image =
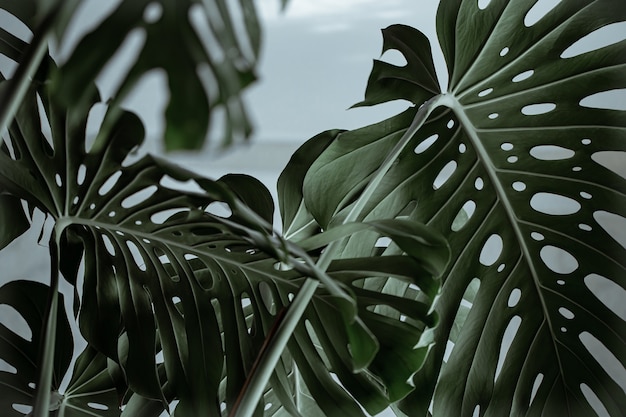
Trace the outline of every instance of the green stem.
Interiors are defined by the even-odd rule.
[[[259,354],[249,378],[242,390],[239,401],[230,413],[231,417],[251,417],[264,392],[271,375],[279,360],[297,324],[301,319],[316,290],[320,283],[317,279],[308,278],[278,324],[278,330],[266,338],[266,343]],[[342,223],[343,224],[355,221],[361,214],[367,203],[384,177],[415,134],[422,126],[433,111],[445,101],[445,95],[438,95],[425,102],[418,110],[413,121],[400,140],[389,153],[372,178]],[[324,251],[316,263],[317,272],[324,273],[332,261],[336,250],[342,245],[342,240],[331,242]]]
[[[42,22],[37,29],[31,42],[27,48],[23,58],[19,64],[12,78],[8,81],[4,92],[0,97],[0,132],[4,132],[11,123],[21,104],[34,76],[45,56],[48,46],[48,40],[52,32],[53,24],[58,13],[58,8],[54,8]],[[0,135],[0,145],[4,139]]]
[[[60,231],[56,227],[50,242],[51,259],[52,261],[51,269],[50,298],[45,318],[45,332],[43,341],[38,382],[36,386],[36,396],[33,411],[33,417],[49,417],[50,402],[52,387],[52,379],[54,370],[55,350],[56,342],[59,295],[58,287],[59,281],[59,252],[58,252],[60,236]]]

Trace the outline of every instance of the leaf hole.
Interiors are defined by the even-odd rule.
[[[121,202],[121,206],[126,209],[137,206],[143,203],[151,197],[158,189],[156,185],[152,185],[148,187],[136,192],[131,195],[127,197]]]
[[[514,145],[513,144],[508,142],[505,142],[500,145],[501,149],[505,151],[510,151],[514,149]]]
[[[55,176],[55,181],[58,187],[62,187],[63,185],[62,179],[60,175],[57,173]]]
[[[499,265],[497,269],[497,272],[501,273],[501,272],[505,270],[506,266],[507,265],[503,263]]]
[[[558,274],[570,274],[577,270],[579,266],[579,264],[576,258],[568,252],[561,248],[549,245],[545,245],[540,252],[540,256],[545,265],[554,272]]]
[[[160,180],[159,183],[162,187],[173,190],[178,191],[197,193],[203,194],[207,192],[199,186],[195,180],[189,179],[185,181],[181,181],[174,178],[168,175],[164,175]]]
[[[484,188],[484,182],[482,178],[481,177],[477,177],[475,180],[474,185],[476,189],[480,191],[481,190]]]
[[[510,49],[509,47],[504,47],[499,53],[500,56],[503,57],[507,55],[509,53]]]
[[[112,190],[115,185],[119,179],[121,177],[122,173],[121,171],[117,171],[111,175],[104,183],[100,188],[97,193],[101,196],[105,195]]]
[[[418,144],[414,150],[415,155],[416,154],[420,154],[426,151],[429,147],[433,145],[439,137],[439,135],[437,134],[433,134]]]
[[[109,236],[105,235],[101,235],[102,240],[104,244],[106,250],[111,256],[115,256],[116,255],[116,251],[114,246]]]
[[[459,153],[463,154],[464,153],[465,153],[467,148],[465,144],[464,143],[460,143],[458,149],[459,149]]]
[[[457,161],[450,161],[443,167],[435,179],[433,183],[433,188],[436,190],[441,188],[451,177],[455,171],[457,167]]]
[[[518,157],[516,156],[510,156],[507,158],[507,162],[512,163],[514,163],[518,161]]]
[[[533,147],[530,151],[530,155],[539,160],[544,160],[549,161],[556,160],[560,160],[572,158],[575,154],[574,150],[553,145],[541,145]]]
[[[454,219],[451,226],[451,230],[456,232],[462,229],[469,221],[473,215],[475,211],[476,207],[476,203],[471,200],[466,201],[457,214]]]
[[[375,247],[380,248],[388,248],[389,246],[392,242],[392,240],[388,237],[383,236],[383,237],[378,238],[375,244]]]
[[[162,5],[157,2],[153,2],[148,4],[144,10],[143,19],[146,23],[151,24],[155,23],[160,20],[162,16],[163,10]]]
[[[542,192],[534,194],[530,201],[531,207],[538,212],[550,215],[570,215],[578,212],[581,208],[581,204],[574,199],[560,195],[551,193]]]
[[[572,168],[572,171],[577,172],[578,172],[582,171],[582,167],[578,166],[576,166]]]
[[[561,327],[560,330],[562,333],[566,333],[567,332],[567,328],[565,327]]]
[[[602,402],[595,393],[587,384],[581,383],[580,388],[582,393],[585,398],[598,417],[611,417],[606,408]]]
[[[491,2],[491,0],[478,0],[477,4],[479,9],[482,10],[486,9],[489,5]]]
[[[539,115],[548,113],[556,109],[556,103],[537,103],[525,106],[521,110],[522,114],[529,116]]]
[[[96,410],[108,410],[109,408],[107,405],[99,403],[91,402],[89,402],[87,403],[88,407],[89,407]]]
[[[517,83],[525,80],[528,79],[534,75],[534,70],[530,69],[532,70],[528,70],[521,73],[512,78],[512,82],[513,82]]]
[[[539,389],[544,378],[544,374],[540,373],[535,377],[533,384],[529,401],[529,406],[531,405]]]
[[[219,217],[223,218],[227,218],[231,216],[232,212],[228,204],[224,202],[219,201],[215,201],[210,203],[205,210],[206,213]]]
[[[488,115],[488,118],[492,120],[493,120],[499,117],[499,114],[497,113],[492,113]]]
[[[16,375],[17,373],[17,368],[16,368],[1,358],[0,359],[0,372],[5,372],[10,373]]]
[[[492,88],[488,88],[479,92],[478,95],[480,97],[484,97],[492,93],[495,90]]]
[[[626,22],[619,22],[604,26],[586,35],[575,42],[563,51],[560,56],[562,58],[571,58],[603,48],[622,41],[626,38]]]
[[[626,300],[626,289],[625,289],[615,282],[603,276],[594,273],[588,275],[583,279],[586,286],[598,300],[624,321],[626,321],[626,303],[623,302]]]
[[[565,281],[563,280],[558,280],[556,281],[558,285],[562,286],[565,285]]]
[[[534,25],[545,16],[550,12],[559,4],[561,0],[538,0],[535,4],[527,13],[524,19],[524,24],[526,27],[530,27]]]
[[[544,235],[538,232],[531,232],[531,238],[532,238],[537,241],[543,241],[545,237],[544,236]]]
[[[507,356],[508,352],[513,341],[517,333],[522,322],[521,316],[516,315],[511,318],[504,332],[502,340],[497,364],[494,378],[494,382],[496,382],[500,374]]]
[[[480,417],[480,409],[481,411],[480,405],[476,405],[473,411],[472,416],[473,417]]]
[[[592,160],[606,168],[612,171],[623,178],[626,178],[626,152],[606,151],[601,152],[596,152],[592,154]]]
[[[623,89],[614,89],[593,94],[582,99],[579,103],[580,106],[591,108],[612,110],[625,111],[626,109],[626,89],[622,88]]]
[[[145,272],[147,269],[146,264],[145,266],[145,261],[141,252],[137,246],[134,242],[129,240],[130,241],[126,241],[126,245],[128,248],[131,254],[136,265],[140,270]]]
[[[526,185],[525,183],[520,181],[517,181],[512,184],[512,188],[516,191],[520,192],[525,190],[526,189]]]
[[[451,119],[447,122],[447,125],[446,125],[448,129],[452,129],[455,125],[455,121]]]
[[[586,224],[584,224],[582,223],[578,225],[579,228],[584,231],[591,231],[593,230],[591,226]]]
[[[382,55],[380,59],[386,62],[399,67],[405,67],[408,63],[405,56],[397,49],[387,49]]]
[[[446,344],[446,348],[444,352],[443,360],[446,364],[447,363],[454,349],[455,345],[455,343],[450,340],[448,340]]]
[[[508,307],[512,308],[516,306],[519,302],[521,298],[521,290],[518,288],[516,288],[511,291],[507,303]]]
[[[581,140],[581,143],[584,145],[588,145],[592,143],[591,139],[587,138],[585,138]]]
[[[153,224],[161,225],[174,216],[181,213],[188,213],[191,211],[187,208],[173,208],[171,209],[163,210],[155,213],[151,215],[150,220]]]
[[[621,388],[626,390],[626,370],[620,361],[605,345],[592,334],[586,331],[579,333],[579,338],[585,347],[593,357],[604,370]]]
[[[33,408],[32,406],[18,403],[11,404],[13,409],[18,412],[28,416],[31,415]]]
[[[503,241],[500,235],[496,234],[492,234],[486,241],[482,248],[479,256],[479,260],[481,264],[488,267],[493,265],[499,258],[502,252],[503,248]]]
[[[593,196],[589,193],[585,192],[580,192],[579,194],[582,198],[587,199],[591,199],[592,197]]]
[[[568,309],[564,307],[560,307],[558,311],[564,317],[569,320],[573,319],[575,316],[573,312]]]

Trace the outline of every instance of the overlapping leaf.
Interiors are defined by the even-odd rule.
[[[265,338],[273,327],[281,309],[287,306],[306,276],[318,277],[312,260],[331,241],[355,230],[376,229],[376,233],[396,238],[407,256],[399,255],[382,260],[369,256],[332,263],[328,274],[339,284],[339,290],[320,289],[305,315],[308,324],[301,323],[289,348],[315,398],[324,398],[326,412],[342,410],[356,416],[363,413],[354,398],[374,413],[412,389],[406,381],[422,363],[424,347],[417,347],[424,326],[433,324],[427,313],[438,288],[436,278],[448,253],[444,240],[406,221],[351,225],[308,242],[305,250],[275,236],[267,222],[273,217],[273,204],[267,190],[256,180],[245,176],[227,176],[214,182],[147,155],[132,163],[133,152],[141,143],[144,129],[136,116],[125,112],[112,122],[106,117],[97,136],[89,146],[85,138],[88,108],[68,110],[49,98],[49,85],[38,86],[28,94],[7,137],[5,150],[0,155],[0,183],[4,189],[50,215],[55,220],[55,234],[59,237],[61,270],[67,280],[81,288],[79,323],[83,335],[94,348],[120,363],[133,393],[161,401],[165,384],[178,402],[177,415],[220,415],[222,407],[229,411]],[[374,308],[394,303],[395,295],[363,290],[358,280],[392,277],[427,290],[428,297],[418,300],[400,300],[394,313],[383,314]],[[289,375],[291,364],[288,356],[275,372],[271,386],[285,408],[296,412]],[[41,133],[40,118],[50,125],[51,138]],[[157,346],[162,347],[164,373],[159,373]],[[120,341],[128,338],[128,352],[120,355]],[[318,355],[313,341],[318,337],[325,353]],[[347,389],[334,382],[329,372],[336,373]],[[400,313],[414,321],[414,325],[399,321]],[[84,276],[78,276],[80,260],[84,259]],[[312,382],[322,380],[326,385],[321,391]],[[388,333],[394,328],[404,330],[403,336]],[[388,372],[402,364],[403,373]]]
[[[626,400],[618,373],[608,363],[624,367],[626,323],[597,287],[625,289],[626,252],[613,228],[624,226],[626,181],[606,166],[600,156],[609,151],[626,151],[624,111],[585,107],[580,101],[597,93],[626,87],[623,71],[626,67],[625,40],[577,55],[568,47],[602,26],[626,20],[626,9],[622,2],[600,1],[561,2],[538,21],[532,21],[534,1],[492,1],[484,8],[475,1],[443,1],[438,12],[438,33],[450,72],[449,92],[431,101],[439,107],[411,140],[368,203],[362,217],[366,220],[410,215],[442,232],[450,240],[454,262],[449,266],[437,308],[442,322],[435,331],[436,349],[414,381],[417,389],[399,405],[409,415],[425,415],[434,392],[433,415],[590,415],[600,402],[610,415],[623,415],[620,407]],[[349,209],[377,167],[414,120],[414,108],[374,126],[340,134],[311,166],[304,182],[304,202],[322,228],[327,229]],[[420,59],[424,68],[429,68],[423,54],[427,46],[417,45],[414,30],[395,25],[385,31],[385,43],[403,52],[409,64],[402,68],[378,64],[370,78],[367,97],[386,99],[429,98],[423,87],[434,74],[412,72]],[[367,250],[362,238],[356,235],[344,250],[353,254]],[[614,218],[617,226],[608,226],[605,218]],[[455,346],[448,359],[445,346]]]
[[[0,358],[14,369],[0,372],[0,405],[3,415],[10,417],[23,417],[34,403],[36,381],[38,380],[38,364],[42,349],[47,349],[42,339],[45,310],[51,288],[38,282],[18,280],[5,284],[0,290],[0,304],[12,307],[24,320],[28,327],[20,330],[30,332],[30,341],[0,323]],[[69,368],[73,353],[73,341],[70,326],[64,311],[60,309],[57,322],[56,355],[52,388],[53,392],[50,410],[54,416],[63,417],[95,416],[104,417],[120,416],[119,398],[113,382],[107,371],[106,357],[88,347],[77,360],[72,378],[63,393],[59,394],[61,381]]]

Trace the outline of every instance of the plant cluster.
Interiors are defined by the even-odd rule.
[[[4,416],[158,416],[167,408],[176,416],[360,416],[378,413],[390,406],[400,416],[554,416],[625,415],[626,318],[599,287],[623,295],[626,290],[626,247],[606,218],[623,228],[626,215],[626,182],[603,157],[626,151],[625,111],[588,105],[589,97],[626,88],[626,39],[584,50],[577,43],[600,28],[626,21],[626,2],[611,0],[574,0],[557,3],[535,20],[538,0],[441,0],[437,15],[437,34],[450,72],[447,91],[440,90],[427,37],[411,27],[396,24],[383,30],[383,51],[398,50],[407,60],[403,67],[375,60],[361,107],[400,99],[412,103],[405,111],[384,121],[351,131],[329,130],[310,139],[297,150],[278,179],[282,234],[272,228],[274,204],[268,190],[254,177],[230,174],[213,181],[141,151],[145,130],[139,118],[119,105],[146,72],[159,67],[167,73],[169,92],[164,140],[167,149],[201,148],[217,107],[225,110],[224,146],[251,133],[240,92],[253,81],[261,34],[252,0],[235,2],[180,0],[123,1],[79,42],[66,61],[57,64],[47,51],[51,41],[60,42],[80,1],[1,0],[0,7],[32,32],[29,42],[0,27],[0,54],[16,63],[16,70],[0,79],[0,250],[32,228],[35,212],[49,217],[50,283],[3,278],[0,301],[21,315],[33,333],[30,341],[0,324],[0,358],[9,368],[0,370],[0,410]],[[112,99],[103,104],[94,81],[128,34],[139,29],[146,39]],[[85,132],[95,105],[107,107],[95,139]],[[60,279],[74,286],[74,311],[65,311]],[[85,339],[87,347],[74,358],[74,337]],[[73,334],[69,320],[76,322],[81,334]],[[188,192],[171,184],[195,185]]]

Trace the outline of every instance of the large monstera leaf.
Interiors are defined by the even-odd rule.
[[[436,308],[440,321],[434,336],[436,344],[424,367],[413,379],[416,389],[397,406],[409,416],[426,415],[431,403],[433,416],[538,415],[586,416],[605,410],[611,415],[622,415],[626,397],[622,378],[626,357],[626,324],[618,306],[607,297],[607,292],[625,293],[626,251],[617,231],[624,227],[626,182],[602,157],[611,152],[622,161],[626,145],[624,111],[589,107],[584,99],[601,92],[626,88],[626,44],[624,40],[582,53],[570,46],[603,26],[626,20],[626,3],[611,1],[561,1],[542,17],[535,1],[509,1],[443,0],[438,10],[438,35],[450,71],[449,91],[439,95],[433,85],[435,75],[424,36],[405,26],[393,26],[384,30],[384,49],[398,49],[408,61],[404,68],[376,61],[363,104],[373,104],[394,99],[412,99],[417,106],[384,122],[338,135],[310,167],[304,180],[303,197],[307,211],[296,216],[305,224],[312,215],[322,229],[331,229],[351,208],[388,153],[397,152],[397,157],[363,210],[362,220],[410,216],[439,230],[450,242],[453,260],[445,274],[443,289]],[[364,239],[355,235],[344,249],[353,256],[363,252]],[[402,151],[397,151],[398,143],[407,144]]]
[[[79,325],[82,333],[92,347],[120,365],[131,391],[142,397],[167,402],[177,398],[176,415],[220,415],[230,411],[265,340],[307,277],[335,285],[319,287],[288,349],[272,378],[272,393],[281,403],[259,404],[256,415],[282,407],[296,416],[300,412],[294,398],[293,358],[308,389],[327,414],[363,415],[359,403],[374,414],[413,389],[407,381],[420,367],[430,344],[421,340],[424,329],[435,324],[430,308],[439,288],[439,277],[448,258],[448,246],[440,236],[407,219],[344,225],[295,245],[273,234],[269,222],[274,214],[270,194],[258,181],[244,175],[228,175],[215,182],[148,155],[137,159],[133,151],[142,144],[143,126],[135,115],[106,116],[97,137],[89,144],[85,135],[90,106],[98,102],[97,94],[84,109],[66,108],[50,97],[51,87],[46,83],[28,92],[0,152],[0,184],[5,191],[48,214],[54,222],[51,250],[65,279],[77,286]],[[378,257],[376,251],[364,256],[341,259],[331,263],[326,274],[313,263],[330,242],[364,230],[394,239],[399,249],[393,256]],[[363,288],[363,280],[378,282],[391,277],[423,292],[423,297],[415,299]],[[50,138],[42,133],[42,123],[49,125]],[[333,380],[331,373],[336,374],[343,386]]]
[[[114,57],[124,40],[132,36],[140,36],[143,40],[139,54],[133,61],[126,73],[119,74],[120,83],[112,98],[114,110],[147,72],[159,69],[167,75],[169,100],[165,114],[166,120],[165,143],[166,149],[198,149],[205,143],[211,119],[222,115],[216,109],[221,109],[223,116],[221,146],[228,146],[234,139],[247,138],[252,128],[240,93],[256,79],[255,70],[261,39],[261,28],[253,1],[200,0],[162,1],[123,1],[81,40],[66,62],[59,68],[54,81],[58,98],[65,104],[81,108],[89,105],[91,90],[84,88],[91,84]],[[54,32],[62,45],[66,26],[80,4],[80,0],[64,1],[48,1],[24,0],[3,2],[0,6],[25,24],[35,34],[31,45],[27,46],[12,34],[0,29],[0,39],[8,45],[23,44],[26,54],[6,55],[22,66],[9,86],[11,94],[18,84],[28,82],[28,77],[21,76],[29,65],[37,66]],[[0,96],[5,112],[11,104],[10,94]]]
[[[27,326],[20,327],[17,320],[9,327],[0,324],[0,359],[11,367],[0,372],[0,405],[3,415],[10,417],[21,417],[28,414],[34,403],[36,382],[38,378],[38,363],[41,349],[46,349],[42,336],[45,322],[45,309],[51,289],[46,285],[36,282],[19,280],[5,284],[0,289],[0,304],[13,308]],[[116,386],[107,369],[107,358],[89,347],[78,357],[69,384],[61,392],[60,387],[62,379],[69,369],[74,347],[70,325],[64,311],[60,310],[58,314],[53,379],[50,407],[51,415],[58,417],[71,417],[88,416],[109,417],[120,416],[119,400]]]

